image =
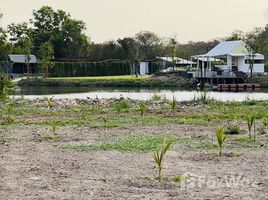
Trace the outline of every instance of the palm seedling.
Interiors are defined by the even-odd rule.
[[[58,125],[56,121],[51,121],[50,123],[52,130],[53,134],[57,133],[56,132],[57,127]]]
[[[105,128],[106,127],[107,129],[108,125],[108,118],[104,117],[102,118],[103,122]]]
[[[172,138],[168,140],[165,144],[161,151],[156,147],[155,150],[153,157],[154,160],[158,167],[159,180],[160,184],[163,180],[163,171],[162,173],[163,167],[163,161],[166,153],[169,149],[171,146],[173,142],[173,139]]]
[[[54,103],[53,97],[49,97],[51,98],[47,97],[46,100],[46,101],[48,105],[49,109],[52,109],[52,107]]]
[[[255,116],[254,115],[250,115],[247,119],[247,123],[249,134],[249,135],[250,140],[252,137],[252,133],[251,135],[252,131],[252,128],[255,121]],[[254,141],[255,139],[255,130],[254,132]]]
[[[226,136],[224,128],[219,128],[217,131],[216,135],[218,143],[219,149],[219,154],[221,158],[222,155],[222,151],[223,145],[226,139]]]
[[[139,108],[141,116],[144,116],[147,111],[147,107],[144,103],[140,103],[142,104],[139,104]]]
[[[173,99],[171,103],[172,113],[173,111],[173,117],[175,115],[175,111],[177,106],[177,104],[176,100],[173,95]]]

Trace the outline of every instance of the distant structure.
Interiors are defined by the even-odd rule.
[[[197,64],[197,68],[199,69],[199,75],[202,76],[212,74],[208,72],[215,71],[221,71],[224,73],[229,73],[230,76],[232,72],[238,72],[236,71],[242,72],[246,74],[250,74],[250,54],[244,41],[239,40],[237,41],[230,41],[222,42],[215,47],[207,53],[202,55],[198,55],[192,56],[192,60],[196,60]],[[264,55],[260,54],[255,54],[254,61],[254,66],[252,72],[255,73],[264,73]]]
[[[11,64],[12,62],[12,67],[9,71],[10,73],[15,74],[20,74],[27,73],[27,64],[26,55],[20,54],[10,54],[9,57]],[[30,67],[30,73],[32,73],[36,72],[37,59],[35,55],[30,55],[29,65]]]
[[[168,63],[174,63],[176,67],[180,67],[185,66],[195,65],[196,63],[192,61],[177,57],[155,57],[162,62],[162,66],[164,70],[166,68]]]

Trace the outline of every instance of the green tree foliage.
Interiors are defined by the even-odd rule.
[[[54,50],[52,44],[50,42],[46,42],[42,44],[39,51],[39,59],[40,59],[39,63],[41,67],[43,74],[44,72],[44,77],[48,77],[49,68],[53,67],[54,65],[53,59],[54,55]]]
[[[7,60],[8,56],[8,55],[11,51],[11,45],[8,43],[7,38],[7,34],[5,30],[0,26],[0,61],[3,60]],[[0,13],[0,21],[1,19],[3,15],[4,14]]]
[[[28,50],[25,50],[25,43],[27,39],[25,38],[32,38],[32,29],[27,26],[29,25],[25,22],[17,24],[11,23],[13,24],[8,25],[8,29],[7,29],[10,36],[10,41],[13,46],[13,53],[17,54],[21,54],[26,53],[24,52]],[[26,43],[26,47],[27,49],[27,45]]]
[[[33,30],[33,38],[35,49],[35,51],[38,51],[42,44],[49,41],[53,46],[54,50],[55,58],[76,56],[80,56],[87,55],[89,51],[89,38],[82,32],[86,29],[85,24],[83,21],[72,19],[69,14],[62,10],[58,10],[56,11],[52,8],[48,6],[44,6],[37,10],[33,10],[33,17],[34,17],[31,21],[34,27]]]
[[[7,97],[9,91],[12,90],[12,89],[14,86],[12,82],[8,79],[8,77],[1,73],[0,74],[0,101],[5,100]]]
[[[140,54],[139,56],[140,60],[145,59],[153,59],[155,58],[157,46],[159,45],[161,40],[160,39],[155,33],[150,32],[146,31],[142,31],[135,35],[137,36],[135,37],[137,41],[140,46]]]

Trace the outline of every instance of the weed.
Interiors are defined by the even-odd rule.
[[[264,118],[263,117],[262,122],[264,126],[268,126],[268,118]]]
[[[218,129],[216,134],[219,148],[219,154],[221,158],[222,155],[222,148],[224,143],[226,139],[226,136],[224,128],[220,128]]]
[[[254,123],[255,119],[255,116],[254,115],[250,115],[247,119],[247,124],[249,133],[249,137],[251,140],[252,136],[252,132],[251,134],[252,130],[252,127]],[[255,132],[254,134],[254,140],[255,138]]]
[[[129,110],[130,104],[128,100],[126,100],[122,99],[124,100],[115,101],[113,105],[114,110],[118,111],[116,112],[118,113],[123,112],[121,111],[128,112]]]
[[[177,103],[173,95],[173,99],[171,103],[171,108],[173,113],[173,117],[175,115],[176,107],[177,107]]]
[[[54,104],[54,100],[52,99],[55,97],[46,97],[45,99],[47,103],[50,110],[51,110]]]
[[[154,160],[158,167],[159,181],[161,183],[163,179],[163,171],[162,173],[163,167],[163,163],[165,155],[171,146],[173,142],[173,139],[172,138],[168,140],[167,141],[160,152],[159,153],[159,149],[156,147],[155,146],[155,151],[153,157]]]
[[[2,116],[2,123],[0,124],[4,125],[8,125],[13,124],[15,120],[14,119],[13,117],[9,115],[4,115],[6,116]]]
[[[103,117],[102,119],[103,121],[104,127],[108,127],[108,118],[107,117]]]
[[[144,116],[147,111],[147,107],[144,103],[140,103],[142,104],[139,104],[139,109],[141,116]]]
[[[243,136],[237,136],[237,138],[236,136],[234,140],[240,142],[251,142],[251,139],[249,137]]]
[[[8,142],[12,140],[13,139],[5,136],[0,136],[0,143],[4,143]]]
[[[52,129],[53,134],[57,133],[56,132],[57,126],[58,126],[58,122],[56,121],[52,121],[51,120],[50,125]]]
[[[185,181],[189,178],[187,176],[179,175],[178,175],[174,177],[173,176],[172,180],[177,183],[187,182]]]
[[[161,100],[161,96],[160,96],[156,94],[155,94],[151,97],[151,101],[160,101]]]
[[[261,135],[265,135],[266,133],[265,129],[263,128],[265,127],[259,127],[257,130],[258,134]]]
[[[154,147],[163,144],[165,140],[165,137],[161,135],[139,135],[137,136],[123,136],[116,139],[114,141],[92,145],[83,144],[79,145],[69,145],[63,146],[63,149],[67,150],[78,151],[111,151],[128,152],[144,152],[144,153],[153,151],[156,148]]]
[[[101,106],[97,105],[96,106],[92,106],[88,111],[90,115],[94,115],[99,114],[103,111],[102,110]]]
[[[240,126],[238,125],[230,125],[228,126],[227,127],[227,128],[225,132],[225,134],[235,135],[239,134],[241,130],[240,131]]]
[[[42,136],[42,140],[45,141],[57,141],[61,138],[57,135],[53,134],[54,135],[49,134],[45,134],[47,135]]]

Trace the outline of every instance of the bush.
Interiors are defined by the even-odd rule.
[[[241,130],[240,131],[240,126],[238,125],[231,125],[227,126],[225,133],[226,134],[235,135],[239,134]]]

